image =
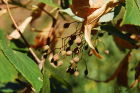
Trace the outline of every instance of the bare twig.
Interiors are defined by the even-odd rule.
[[[30,46],[28,42],[23,35],[20,30],[12,15],[9,7],[8,2],[7,0],[3,0],[6,5],[7,10],[10,17],[14,25],[21,36],[21,37],[27,46],[30,52],[34,58],[37,64],[41,64],[42,62],[37,56],[34,52]],[[41,69],[43,68],[40,68],[40,65],[39,68]]]

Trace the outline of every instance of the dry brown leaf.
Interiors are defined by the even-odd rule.
[[[42,46],[46,45],[47,42],[48,44],[50,37],[47,41],[48,35],[49,37],[49,32],[53,30],[51,30],[52,28],[52,22],[50,22],[46,25],[48,26],[46,27],[42,30],[43,31],[39,33],[35,38],[35,44],[31,46],[36,49],[37,48],[44,47]]]
[[[136,86],[140,81],[140,61],[135,68],[135,81],[133,82],[132,83],[129,88],[132,88]]]
[[[128,72],[129,58],[129,56],[123,60],[123,63],[122,68],[120,72],[117,77],[117,83],[121,86],[128,87],[128,75],[127,77]]]
[[[135,45],[133,45],[127,41],[122,39],[119,37],[114,36],[114,40],[117,46],[121,49],[126,49],[124,48],[131,49],[137,48],[137,46]]]
[[[132,34],[136,34],[140,35],[140,34],[139,30],[137,26],[128,24],[121,26],[122,19],[121,19],[119,20],[118,20],[116,25],[115,25],[120,31],[124,31]]]
[[[131,55],[130,52],[131,54],[131,50],[124,58],[121,62],[118,67],[113,74],[113,75],[106,80],[105,81],[105,82],[109,82],[109,81],[113,80],[120,75],[122,70],[125,68],[126,64],[130,63],[129,62],[129,60]]]
[[[74,14],[82,18],[87,18],[87,16],[88,16],[97,9],[101,7],[102,7],[103,3],[104,5],[104,0],[72,0],[72,4],[71,8]]]
[[[74,14],[85,19],[83,23],[84,26],[82,27],[84,27],[83,30],[85,34],[85,39],[90,47],[93,49],[93,52],[97,57],[102,58],[102,56],[100,56],[98,52],[97,52],[92,44],[91,39],[91,29],[97,24],[99,19],[100,19],[100,17],[112,10],[115,5],[113,4],[117,1],[115,0],[109,0],[108,2],[104,2],[104,0],[72,0],[72,8],[71,6],[73,13],[74,11]]]
[[[71,8],[74,14],[82,18],[86,18],[89,14],[90,5],[89,4],[89,0],[72,0],[72,4]]]
[[[31,46],[36,49],[39,48],[41,48],[46,45],[49,45],[52,50],[55,46],[56,44],[56,42],[58,38],[56,38],[57,34],[61,31],[57,31],[60,30],[61,26],[61,25],[59,24],[63,22],[59,20],[55,21],[57,20],[53,20],[49,22],[43,30],[42,28],[42,32],[38,33],[38,34],[35,39],[35,44]],[[55,16],[56,19],[58,17],[58,13],[57,10],[54,16]]]
[[[99,19],[105,12],[107,8],[108,3],[105,4],[101,7],[96,10],[90,15],[87,17],[86,24],[93,24],[93,26],[95,22],[96,24]]]
[[[95,28],[95,26],[100,18],[100,17],[106,13],[106,11],[109,12],[109,10],[113,9],[111,7],[110,9],[110,4],[111,4],[115,3],[113,1],[115,0],[110,0],[110,1],[106,3],[99,8],[94,11],[91,15],[89,15],[85,21],[84,25],[86,25],[84,27],[85,39],[90,47],[93,49],[93,52],[97,57],[102,58],[101,54],[100,56],[99,53],[97,53],[93,45],[92,44],[91,39],[91,35],[90,37],[91,33],[91,30],[94,26]]]
[[[41,15],[42,14],[42,10],[41,9],[43,9],[45,7],[45,4],[44,3],[40,3],[36,7],[39,7],[33,11],[31,15],[33,17],[30,23],[32,24],[34,21],[37,20]],[[40,9],[40,8],[42,8]]]
[[[139,82],[139,80],[137,79],[133,82],[132,83],[129,88],[134,88]]]
[[[33,17],[29,17],[25,19],[21,25],[19,25],[19,30],[20,28],[21,33],[24,33],[25,29],[30,22],[31,22],[32,18]],[[20,35],[17,29],[16,29],[13,31],[12,32],[8,37],[9,40],[15,39],[19,39],[20,37]]]

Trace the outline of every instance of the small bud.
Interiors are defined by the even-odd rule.
[[[105,50],[104,52],[105,54],[109,54],[109,50]]]
[[[80,59],[79,58],[79,57],[75,57],[74,56],[73,61],[77,63],[77,61],[78,63]]]
[[[66,51],[61,51],[61,55],[63,56],[66,55]]]
[[[70,64],[73,64],[74,62],[74,60],[70,60]]]
[[[68,56],[72,55],[72,51],[67,51],[66,54]]]
[[[43,48],[44,51],[45,49],[45,51],[49,49],[50,48],[49,45],[45,45]]]
[[[80,37],[77,37],[74,42],[77,44],[80,44],[82,41]]]
[[[32,5],[32,10],[34,10],[38,9],[38,6],[36,5]]]
[[[74,76],[77,76],[75,77],[79,76],[79,72],[77,71],[75,71],[74,74]]]
[[[131,35],[130,38],[132,39],[136,39],[136,35]]]
[[[71,23],[66,23],[62,26],[65,28],[68,28],[69,27]]]

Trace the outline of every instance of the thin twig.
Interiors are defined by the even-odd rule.
[[[27,46],[30,52],[34,58],[37,63],[40,64],[43,62],[39,59],[30,46],[28,42],[23,35],[20,30],[12,15],[8,4],[7,0],[3,0],[6,5],[7,10],[10,17],[14,25],[21,36],[21,37]]]

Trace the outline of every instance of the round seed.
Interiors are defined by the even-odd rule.
[[[79,58],[79,57],[75,57],[74,56],[73,61],[77,63],[77,61],[78,63],[80,59]]]
[[[72,55],[72,50],[71,52],[70,50],[66,52],[67,57],[68,56]]]
[[[61,55],[63,56],[66,55],[66,51],[61,51]]]
[[[80,44],[82,41],[80,37],[77,37],[74,42],[77,44]]]

